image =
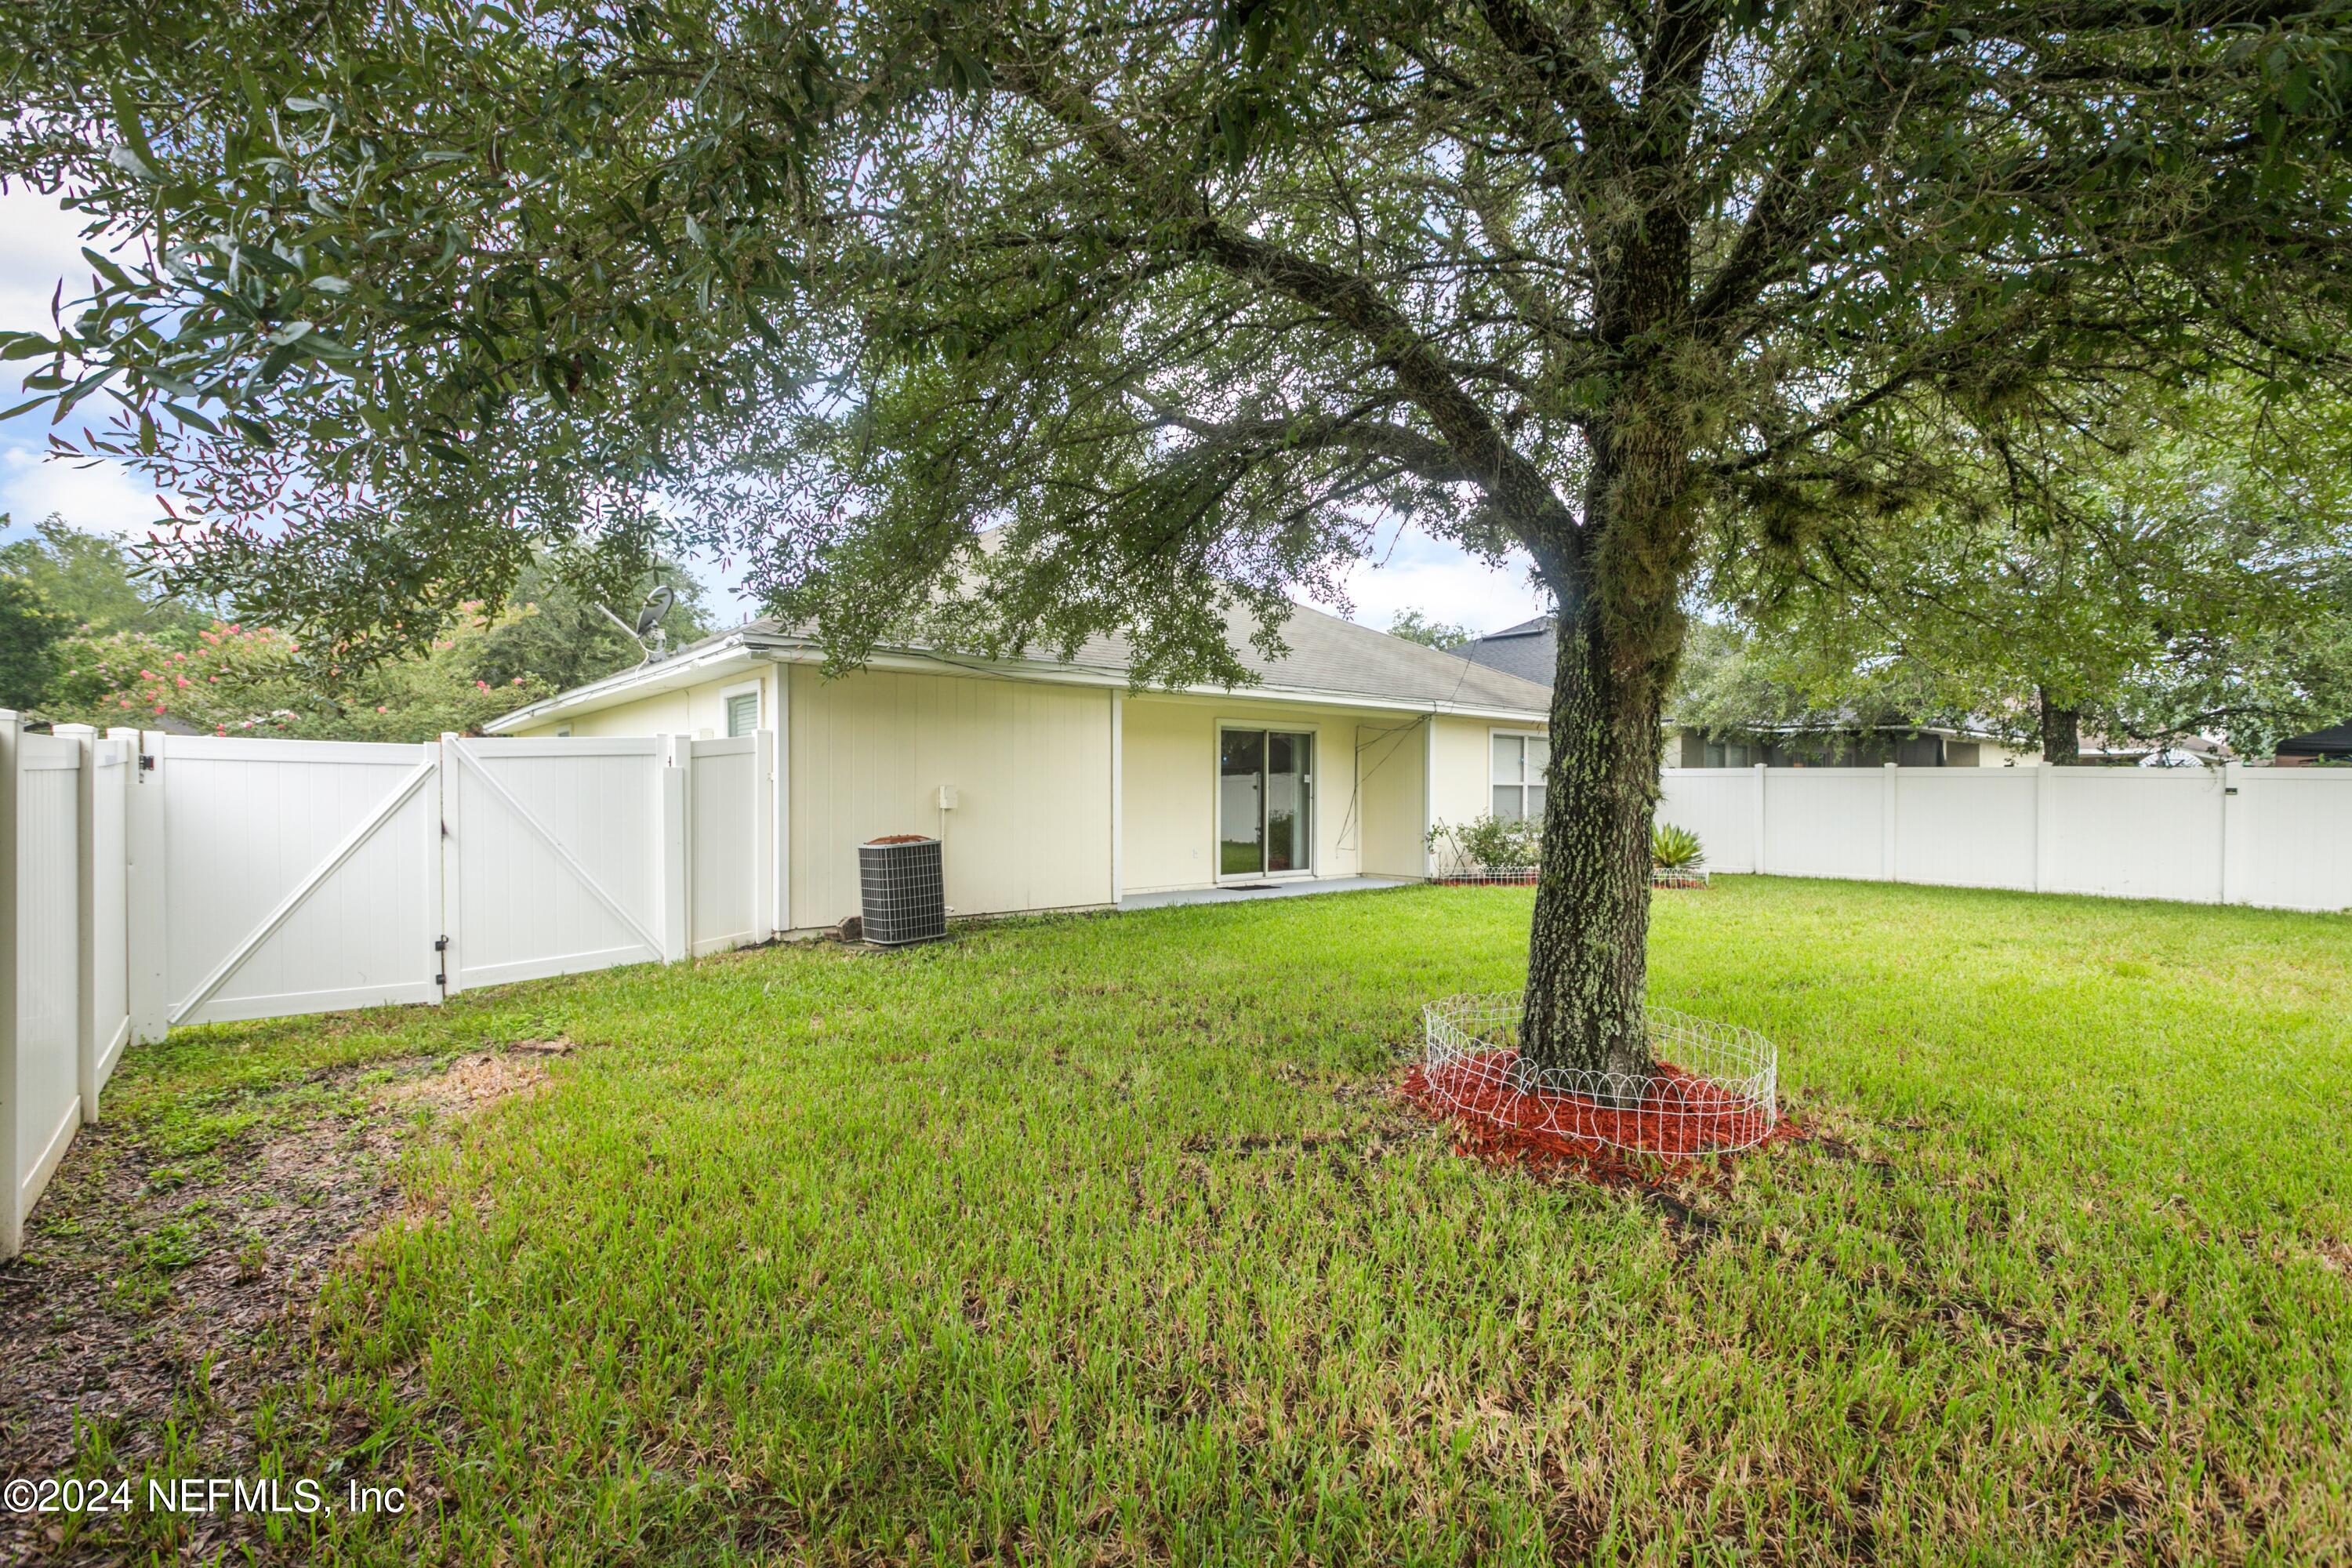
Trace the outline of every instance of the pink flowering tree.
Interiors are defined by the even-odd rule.
[[[477,609],[422,651],[356,674],[346,686],[322,682],[294,637],[277,628],[221,622],[192,636],[127,631],[70,637],[59,646],[47,717],[112,726],[153,727],[168,718],[215,734],[404,742],[424,741],[446,732],[475,733],[492,718],[550,693],[547,682],[522,675],[494,682],[481,675],[487,637],[513,616],[490,620]]]

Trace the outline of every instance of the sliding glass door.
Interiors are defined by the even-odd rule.
[[[1219,733],[1218,826],[1218,876],[1226,879],[1245,879],[1274,874],[1312,872],[1312,737],[1311,733],[1223,727]]]

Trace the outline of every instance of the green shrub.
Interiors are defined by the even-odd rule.
[[[1703,847],[1697,836],[1689,830],[1668,823],[1655,823],[1651,831],[1651,848],[1654,864],[1658,869],[1694,872],[1703,868],[1705,861]]]
[[[1540,830],[1537,822],[1504,819],[1487,812],[1463,824],[1438,824],[1430,829],[1424,840],[1429,848],[1446,850],[1453,858],[1453,870],[1517,871],[1533,868],[1539,859]]]

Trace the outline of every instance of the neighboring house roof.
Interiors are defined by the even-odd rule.
[[[1259,685],[1233,689],[1235,696],[1540,719],[1549,711],[1549,687],[1296,605],[1279,631],[1288,651],[1268,660],[1249,644],[1250,623],[1230,616],[1227,635],[1241,665],[1259,678]],[[763,618],[685,647],[667,658],[586,684],[497,719],[486,727],[494,733],[561,713],[586,711],[658,691],[696,684],[757,661],[816,662],[823,653],[806,630]],[[1063,683],[1125,685],[1131,662],[1123,638],[1089,638],[1068,661],[1042,658],[1001,661],[927,647],[901,647],[877,652],[871,668],[940,672],[954,668]],[[1178,689],[1202,694],[1223,694],[1223,686],[1201,685]]]
[[[2277,754],[2308,756],[2352,756],[2352,720],[2344,723],[2285,739],[2277,743],[2275,751]]]
[[[1473,662],[1549,688],[1552,684],[1557,667],[1556,616],[1544,616],[1446,649]]]

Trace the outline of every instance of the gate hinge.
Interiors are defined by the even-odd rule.
[[[446,934],[437,938],[434,943],[434,949],[436,953],[446,954],[451,941]],[[446,992],[447,985],[446,959],[441,965],[441,972],[435,976],[435,984]]]

